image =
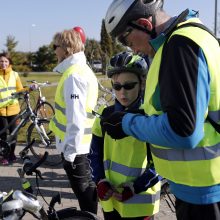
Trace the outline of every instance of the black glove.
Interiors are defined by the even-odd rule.
[[[127,136],[124,132],[122,128],[122,119],[126,112],[120,112],[118,111],[111,114],[111,115],[105,118],[101,119],[101,123],[100,121],[103,130],[114,139],[121,139]]]
[[[160,181],[162,180],[162,177],[156,173],[155,168],[153,167],[148,167],[143,174],[134,181],[134,191],[135,193],[139,193],[143,191],[145,191],[149,188],[152,187]]]
[[[137,114],[146,115],[144,111],[144,109],[128,109],[124,111],[127,113]]]

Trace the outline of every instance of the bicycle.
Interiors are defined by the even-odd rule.
[[[98,81],[99,95],[99,97],[97,101],[97,106],[96,104],[95,110],[98,110],[100,106],[105,105],[105,106],[109,106],[113,103],[115,99],[115,95],[112,90],[107,88],[108,87],[104,87],[101,83],[99,79]]]
[[[27,154],[31,146],[34,142],[34,140],[28,145],[19,153],[23,162],[22,168],[18,168],[17,171],[21,181],[23,190],[18,190],[12,191],[5,195],[0,196],[1,199],[0,204],[0,220],[18,220],[23,218],[27,214],[25,213],[30,213],[35,219],[50,220],[66,220],[70,219],[75,220],[79,219],[83,220],[98,220],[98,217],[94,214],[89,212],[83,211],[78,210],[74,207],[67,208],[56,211],[54,207],[56,203],[61,204],[61,197],[59,193],[52,198],[49,204],[46,201],[40,190],[38,179],[43,179],[40,170],[36,169],[43,163],[44,163],[48,155],[48,152],[45,152],[44,156],[40,160],[33,164],[30,158]],[[49,210],[46,210],[41,202],[37,198],[38,194],[34,195],[31,183],[28,180],[25,176],[33,176],[35,173],[36,179],[36,187],[37,191],[47,205]]]
[[[20,129],[25,126],[29,121],[30,123],[27,129],[26,134],[26,140],[27,144],[30,144],[32,139],[36,140],[34,144],[30,147],[32,153],[37,159],[41,158],[46,150],[49,151],[49,156],[45,164],[52,166],[56,166],[62,163],[62,159],[60,154],[56,151],[55,142],[55,135],[49,129],[49,119],[42,119],[37,116],[32,109],[30,104],[29,91],[24,91],[20,92],[16,92],[11,95],[17,98],[22,96],[25,102],[27,107],[24,111],[20,112],[8,126],[1,130],[0,134],[6,132],[13,122],[14,124],[16,120],[20,122],[10,135],[8,135],[6,141],[0,139],[0,156],[7,157],[10,151],[10,145],[15,142],[15,138]]]
[[[175,213],[175,197],[170,191],[169,183],[164,177],[161,181],[161,189],[160,198],[161,200],[165,200],[166,203],[170,209],[172,213]]]
[[[38,82],[35,80],[29,80],[26,82],[32,83],[37,85],[37,89],[33,91],[37,91],[38,92],[38,96],[36,100],[36,95],[35,95],[32,93],[31,92],[30,98],[30,102],[33,109],[33,111],[39,118],[46,119],[50,119],[54,116],[55,112],[54,108],[47,100],[46,102],[46,97],[42,95],[42,91],[41,89],[42,87],[46,87],[51,84],[48,81],[44,82]],[[21,111],[24,110],[27,106],[25,101],[21,99],[20,104]]]

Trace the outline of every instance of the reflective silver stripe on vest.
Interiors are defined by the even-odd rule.
[[[136,177],[141,175],[144,171],[146,169],[142,168],[133,168],[120,164],[119,164],[115,162],[111,162],[110,160],[106,160],[105,162],[104,160],[104,169],[107,170],[111,170],[126,176],[132,176]]]
[[[62,107],[56,103],[55,104],[55,109],[59,110],[60,111],[65,115],[65,112],[66,114],[65,108]]]
[[[0,103],[1,101],[2,103],[10,99],[11,98],[6,97],[8,98],[0,99]]]
[[[143,194],[145,195],[139,194],[135,194],[135,196],[128,200],[123,203],[130,204],[144,204],[149,203],[151,204],[160,199],[160,191],[156,192],[158,193],[151,195],[153,194]]]
[[[166,149],[156,148],[151,146],[151,152],[157,157],[165,160],[174,161],[189,161],[206,160],[210,160],[216,158],[220,156],[220,143],[217,144],[217,145],[206,147],[198,147],[194,149],[189,150],[179,149],[181,150],[173,149]]]
[[[16,87],[6,87],[8,88],[4,88],[0,89],[0,92],[4,92],[8,90],[10,91],[11,90],[16,90]]]
[[[58,129],[61,130],[62,132],[66,132],[66,126],[63,125],[58,122],[56,118],[51,119],[54,121],[56,127],[60,128]]]
[[[61,130],[62,132],[66,132],[66,126],[59,123],[56,118],[51,119],[54,121],[56,127],[60,128],[58,129]],[[92,134],[92,129],[90,128],[85,128],[84,130],[84,134]]]
[[[219,122],[220,120],[220,111],[209,111],[208,114],[210,118],[216,122]]]
[[[61,107],[58,103],[55,103],[55,109],[59,110],[60,111],[65,115],[66,111],[65,112],[65,108]],[[92,119],[96,116],[91,115],[93,114],[92,113],[87,112],[87,118]]]

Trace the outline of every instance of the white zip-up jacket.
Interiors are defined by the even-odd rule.
[[[56,136],[56,145],[57,149],[60,153],[63,152],[65,160],[72,162],[74,161],[77,154],[88,154],[90,149],[90,144],[84,145],[80,144],[84,134],[84,122],[87,115],[86,112],[86,100],[88,89],[89,82],[79,74],[72,74],[64,81],[63,95],[66,105],[66,116],[67,120],[66,131],[64,141],[62,141]],[[75,64],[82,65],[86,65],[86,58],[84,52],[80,52],[72,55],[64,60],[55,67],[53,71],[56,72],[63,73],[71,66]]]

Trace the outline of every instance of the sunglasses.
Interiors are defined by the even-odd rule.
[[[133,82],[129,83],[126,83],[122,85],[123,84],[117,83],[112,84],[113,89],[117,91],[119,91],[123,88],[126,90],[131,90],[135,88],[136,84],[138,84],[138,82]]]
[[[118,41],[124,45],[127,45],[126,39],[132,31],[134,29],[130,27],[128,27],[126,31],[118,37]]]
[[[61,46],[53,44],[53,50],[55,50],[59,47]]]

